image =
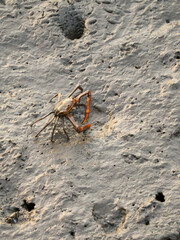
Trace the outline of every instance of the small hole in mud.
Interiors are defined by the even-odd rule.
[[[163,202],[165,201],[165,197],[162,192],[158,192],[156,195],[155,199],[158,201]]]
[[[174,56],[175,59],[180,59],[180,51],[177,51]]]
[[[21,210],[17,207],[13,207],[13,211],[15,212],[19,212]]]
[[[144,221],[145,225],[149,225],[149,223],[150,223],[148,219],[145,219],[145,223]]]
[[[75,237],[75,233],[72,229],[72,231],[70,231],[70,235],[74,237]]]
[[[35,205],[35,203],[29,203],[25,200],[22,201],[24,202],[21,206],[26,209],[26,210],[30,212],[31,211],[34,209]]]

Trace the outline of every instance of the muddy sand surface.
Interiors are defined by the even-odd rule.
[[[180,2],[167,0],[85,0],[63,1],[57,0],[27,0],[0,0],[0,159],[0,240],[22,240],[26,239],[59,240],[180,240],[180,234],[180,80],[180,38],[179,34],[180,14]],[[92,127],[85,132],[78,134],[69,121],[65,120],[65,128],[70,138],[68,142],[63,129],[62,121],[58,122],[54,137],[55,142],[51,143],[50,139],[53,127],[52,122],[36,140],[35,136],[48,120],[44,119],[30,128],[31,123],[52,110],[57,102],[57,98],[50,104],[49,99],[59,91],[64,99],[79,82],[85,91],[89,90],[92,94],[90,113],[88,121]],[[76,107],[72,113],[78,123],[84,118],[84,107]],[[85,95],[81,102],[87,101]]]

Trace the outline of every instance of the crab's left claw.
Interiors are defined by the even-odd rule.
[[[85,106],[85,117],[82,123],[83,125],[87,120],[89,115],[90,109],[91,96],[91,92],[89,91],[88,90],[88,94]]]
[[[85,117],[82,123],[83,125],[87,120],[89,115],[90,109],[91,96],[91,92],[89,90],[85,91],[85,92],[80,94],[77,98],[76,101],[79,102],[81,98],[82,97],[86,95],[88,95],[87,98],[85,106]]]
[[[90,128],[91,126],[91,124],[87,124],[83,126],[79,126],[72,115],[70,114],[65,117],[70,121],[77,132],[79,133],[83,131],[83,132]]]

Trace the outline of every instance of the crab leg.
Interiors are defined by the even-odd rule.
[[[34,122],[30,125],[31,127],[37,122],[45,118],[54,112],[49,112],[49,113],[40,118]]]
[[[72,96],[74,92],[78,89],[80,89],[81,93],[83,92],[83,88],[78,84],[74,89],[68,96],[68,97]]]
[[[77,132],[79,133],[83,131],[85,131],[91,127],[91,124],[87,124],[83,126],[79,126],[72,115],[70,114],[65,117],[70,121]]]
[[[85,92],[80,94],[76,99],[76,102],[79,102],[81,97],[85,96],[83,95],[88,95],[87,98],[85,106],[85,117],[82,123],[83,124],[87,121],[89,114],[90,108],[91,96],[91,92],[89,90],[85,91]]]
[[[55,117],[54,115],[53,115],[44,127],[37,133],[35,137],[38,137],[41,132],[49,125],[50,125],[50,124],[53,120]]]
[[[49,101],[50,102],[56,97],[58,96],[58,102],[60,102],[61,96],[61,94],[59,93],[55,94]]]
[[[54,142],[53,138],[54,134],[56,128],[58,123],[59,117],[56,117],[55,122],[51,136],[51,142]]]

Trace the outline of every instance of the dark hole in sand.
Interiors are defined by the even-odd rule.
[[[75,233],[72,229],[72,231],[70,231],[70,235],[74,237],[75,237]]]
[[[19,212],[21,210],[19,208],[15,207],[12,208],[14,212]]]
[[[156,195],[155,199],[161,202],[164,202],[165,201],[165,197],[162,192],[158,192]]]
[[[79,12],[76,11],[73,6],[69,7],[61,7],[59,10],[59,24],[61,29],[63,33],[67,38],[72,40],[81,38],[84,32],[85,24],[84,20]]]
[[[176,51],[178,52],[175,52],[174,58],[176,59],[180,59],[180,51]]]
[[[35,205],[35,203],[29,203],[25,200],[22,201],[24,202],[21,206],[26,209],[26,210],[30,212],[31,211],[34,209]]]
[[[148,219],[145,219],[145,223],[144,221],[145,225],[149,225],[149,223],[150,223]]]

